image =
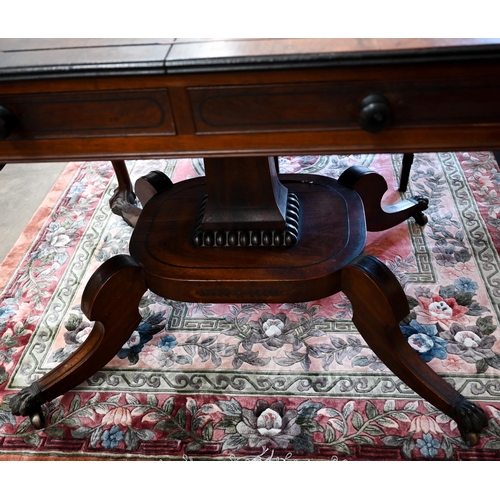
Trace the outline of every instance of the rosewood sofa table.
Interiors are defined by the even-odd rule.
[[[431,369],[408,344],[398,325],[410,311],[403,291],[394,275],[377,258],[363,253],[366,231],[386,230],[413,216],[419,224],[425,224],[426,199],[410,199],[382,208],[381,199],[388,186],[379,174],[360,167],[350,167],[338,180],[304,174],[282,175],[277,172],[276,155],[283,154],[444,151],[500,149],[500,40],[465,39],[1,39],[0,44],[0,162],[111,159],[119,181],[111,207],[134,227],[129,255],[118,255],[103,264],[88,281],[82,300],[82,310],[95,324],[86,342],[66,360],[9,400],[13,414],[29,416],[35,428],[43,427],[42,405],[84,382],[113,358],[139,323],[138,303],[147,289],[173,300],[207,302],[289,302],[314,300],[343,291],[352,302],[354,324],[376,354],[406,385],[456,421],[466,444],[474,445],[487,420],[483,410],[462,396]],[[206,176],[174,184],[158,171],[141,178],[133,190],[123,160],[145,158],[203,157]],[[121,308],[108,308],[109,302],[119,303]],[[144,209],[133,204],[137,195]]]

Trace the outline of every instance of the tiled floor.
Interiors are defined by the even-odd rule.
[[[33,215],[44,199],[63,170],[67,163],[25,164],[7,164],[0,172],[0,263],[2,262]]]

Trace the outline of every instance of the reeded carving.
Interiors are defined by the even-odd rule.
[[[193,242],[197,247],[239,247],[276,246],[292,246],[298,241],[299,233],[300,211],[300,203],[298,197],[293,193],[288,193],[286,213],[286,230],[258,230],[234,229],[228,230],[224,229],[205,231],[201,230],[201,223],[203,219],[207,198],[206,196],[201,203],[194,233]]]

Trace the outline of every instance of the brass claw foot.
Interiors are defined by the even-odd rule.
[[[414,199],[418,204],[418,209],[419,207],[422,211],[427,209],[429,205],[429,201],[426,197],[419,195],[412,197],[413,201]]]
[[[413,217],[417,225],[421,226],[425,226],[426,225],[428,221],[428,217],[422,212],[419,212],[415,214],[414,213]]]
[[[428,221],[428,217],[422,212],[428,208],[429,203],[428,199],[422,196],[416,196],[411,199],[415,200],[420,211],[414,214],[413,217],[416,223],[420,226],[425,226]]]
[[[117,198],[113,203],[111,207],[112,212],[117,215],[121,216],[124,221],[131,227],[135,227],[136,223],[141,213],[141,209],[135,205],[125,201],[121,198]]]
[[[454,413],[453,417],[457,424],[462,438],[467,446],[471,447],[476,445],[479,441],[478,433],[487,425],[487,418],[485,412],[479,407],[463,397],[454,407]]]
[[[41,407],[44,402],[40,398],[40,390],[38,384],[35,382],[23,389],[9,401],[9,405],[13,415],[29,416],[32,424],[36,429],[41,429],[44,425],[44,419]]]

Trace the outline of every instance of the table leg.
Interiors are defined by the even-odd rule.
[[[114,205],[117,200],[121,200],[125,202],[133,204],[135,201],[135,195],[133,191],[131,180],[124,160],[112,160],[111,162],[117,179],[118,185],[113,195],[110,199],[110,206],[113,210]]]
[[[427,222],[427,218],[422,211],[428,208],[428,199],[421,197],[416,197],[404,200],[391,205],[381,206],[381,201],[384,194],[388,188],[387,183],[381,175],[365,167],[357,166],[353,166],[342,173],[337,182],[355,190],[360,196],[363,202],[365,209],[366,222],[368,231],[380,231],[388,229],[397,225],[411,217],[420,225],[425,225]]]
[[[468,446],[472,446],[478,443],[478,434],[488,422],[483,410],[462,396],[428,366],[408,343],[398,324],[403,319],[410,313],[406,297],[396,278],[385,265],[373,256],[361,255],[342,270],[342,289],[352,303],[353,309],[353,322],[370,347],[386,366],[407,385],[429,402],[456,421],[462,437]]]
[[[408,186],[411,169],[414,159],[414,153],[406,153],[403,155],[401,172],[400,183],[398,190],[402,192],[406,191]]]
[[[130,256],[118,255],[105,262],[94,274],[85,288],[82,300],[82,309],[89,319],[95,322],[91,332],[83,344],[64,361],[41,378],[22,390],[10,400],[10,408],[14,415],[29,415],[33,424],[37,428],[43,427],[41,405],[65,393],[85,381],[102,368],[110,361],[129,338],[142,319],[137,309],[140,299],[147,290],[142,270]]]

